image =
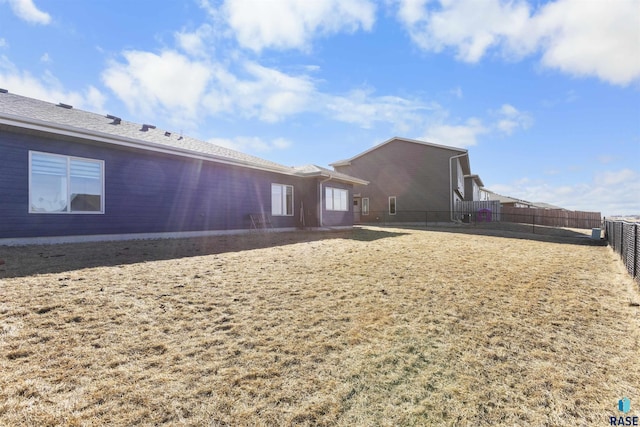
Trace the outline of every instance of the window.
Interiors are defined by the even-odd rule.
[[[362,211],[361,209],[362,215],[369,215],[369,198],[363,198],[362,201]]]
[[[389,199],[389,214],[391,215],[395,215],[396,213],[396,196],[390,196]]]
[[[293,186],[289,185],[276,184],[272,184],[271,188],[272,196],[272,215],[277,216],[293,216]]]
[[[325,195],[326,210],[339,211],[348,211],[348,190],[335,188],[331,187],[327,187]]]
[[[29,178],[29,213],[104,213],[104,161],[37,152],[29,152],[30,173]]]

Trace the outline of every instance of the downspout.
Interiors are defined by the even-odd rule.
[[[319,228],[323,227],[323,213],[322,215],[323,210],[322,205],[323,187],[323,183],[330,181],[333,178],[330,174],[329,177],[319,183],[319,213]]]
[[[452,159],[463,157],[469,154],[467,153],[463,153],[463,154],[452,156],[449,159],[449,175],[450,183],[449,187],[450,203],[450,221],[452,222],[454,221],[453,216],[454,209],[453,196],[452,170]]]

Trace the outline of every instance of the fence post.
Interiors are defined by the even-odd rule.
[[[632,276],[634,279],[637,277],[638,273],[636,270],[638,251],[637,243],[638,241],[638,223],[633,226],[634,233],[633,231],[633,251],[632,272]]]
[[[535,212],[532,212],[532,233],[536,234],[535,233]]]

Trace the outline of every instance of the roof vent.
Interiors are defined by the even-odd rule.
[[[59,103],[58,106],[66,109],[72,109],[73,107],[72,105],[61,103]]]
[[[145,132],[149,130],[150,129],[155,129],[156,127],[157,126],[147,124],[143,124],[141,129],[139,130]]]
[[[6,89],[0,88],[0,93],[8,93],[8,90]]]
[[[112,120],[114,121],[111,123],[109,124],[118,125],[121,123],[121,118],[117,117],[118,116],[110,115],[106,115],[107,118]]]
[[[166,137],[170,137],[171,136],[171,132],[166,131],[164,134]]]

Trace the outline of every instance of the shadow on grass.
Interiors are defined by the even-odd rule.
[[[381,239],[401,236],[407,233],[382,230],[354,228],[346,230],[302,231],[257,233],[176,239],[132,240],[125,241],[74,243],[48,245],[0,246],[0,260],[5,261],[0,266],[0,279],[5,278],[25,277],[38,274],[59,273],[87,268],[115,266],[129,264],[242,251],[333,239],[346,239],[369,242]]]

